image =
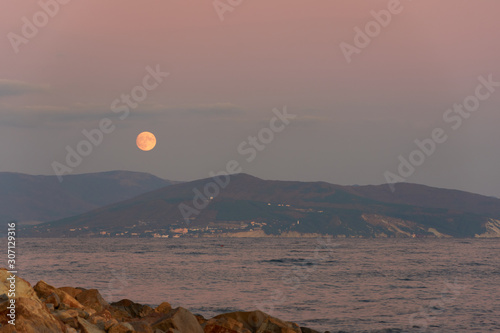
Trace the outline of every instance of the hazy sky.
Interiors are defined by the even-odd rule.
[[[399,155],[407,159],[417,147],[414,141],[431,138],[434,128],[441,128],[447,137],[405,180],[409,182],[470,191],[500,197],[500,130],[500,87],[481,102],[479,107],[454,130],[459,120],[443,120],[446,110],[475,94],[481,76],[500,82],[499,0],[401,0],[399,7],[391,1],[319,0],[244,0],[220,1],[218,14],[211,0],[200,1],[60,0],[59,8],[54,7],[55,0],[4,0],[0,17],[0,171],[13,171],[34,174],[54,174],[53,161],[66,165],[67,146],[74,148],[86,138],[81,131],[98,128],[104,118],[104,128],[114,127],[71,172],[80,173],[121,169],[148,172],[167,179],[188,180],[208,177],[209,172],[225,169],[227,161],[237,160],[246,172],[265,179],[320,180],[341,184],[378,184],[387,182],[383,174],[388,171],[398,175]],[[261,131],[267,140],[274,107],[281,110],[286,106],[289,114],[298,115],[248,162],[250,155],[240,154],[237,147],[248,149],[250,144],[239,145]],[[355,27],[365,30],[365,25],[375,19],[371,12],[388,11],[389,6],[393,11],[390,22],[381,14],[385,27],[372,21],[369,46],[355,40]],[[145,99],[130,108],[128,116],[112,110],[114,101],[133,90]],[[136,136],[143,131],[155,133],[158,145],[149,153],[135,147]],[[140,90],[148,68],[170,73],[158,86],[152,77],[145,82],[151,90]],[[348,62],[340,46],[342,42],[358,48]],[[45,2],[53,17],[40,13]],[[114,109],[125,106],[119,99]],[[489,91],[483,86],[482,96]]]

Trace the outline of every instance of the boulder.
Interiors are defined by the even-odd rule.
[[[150,314],[154,311],[151,307],[147,305],[143,305],[139,304],[127,299],[124,299],[110,304],[112,308],[120,310],[128,314],[129,318],[142,318]],[[168,310],[165,314],[169,312]]]
[[[83,291],[86,290],[81,288],[65,287],[61,287],[57,289],[65,292],[74,298],[76,298],[76,294],[77,295]]]
[[[103,311],[109,307],[109,305],[102,297],[97,289],[88,289],[76,295],[76,300],[86,307],[94,310],[98,313]]]
[[[134,328],[135,332],[140,333],[154,333],[154,332],[150,325],[146,322],[142,321],[133,321],[128,323]]]
[[[33,298],[38,299],[38,298],[30,283],[23,279],[15,275],[16,294],[16,298],[22,297],[29,298]],[[4,294],[8,295],[10,287],[10,282],[6,279],[11,277],[13,274],[8,273],[7,269],[3,268],[0,268],[0,295]]]
[[[9,317],[6,317],[10,310],[6,308],[10,302],[9,301],[5,301],[0,304],[0,324],[5,327],[1,328],[2,333],[20,332],[27,333],[65,333],[66,329],[63,323],[58,320],[50,313],[45,305],[37,298],[17,297],[15,305],[16,307],[16,317],[15,326],[8,324]]]
[[[203,324],[204,333],[251,333],[253,332],[243,326],[244,324],[232,318],[221,318],[217,319],[213,318]]]
[[[82,318],[78,317],[79,328],[81,332],[82,333],[106,333],[104,330],[92,324],[86,320]]]
[[[160,305],[155,308],[155,311],[159,313],[168,314],[172,309],[170,303],[166,302],[162,302]]]
[[[99,329],[106,330],[106,325],[107,319],[104,318],[104,317],[97,315],[93,315],[86,319],[86,320],[92,324],[98,327]]]
[[[105,330],[108,331],[111,327],[116,325],[120,323],[114,318],[111,319],[106,321],[105,324]]]
[[[197,319],[200,325],[203,325],[206,321],[207,323],[207,319],[205,319],[202,315],[196,314],[195,315],[195,316]]]
[[[90,315],[88,312],[82,309],[76,309],[77,313],[78,311],[78,316],[83,318],[84,319],[88,319]]]
[[[179,331],[179,333],[203,333],[203,329],[194,315],[187,310],[181,307],[178,307],[157,321],[152,324],[152,328],[162,330],[166,332],[170,329],[173,329]]]
[[[60,303],[58,307],[60,308],[61,304],[65,304],[71,308],[78,308],[83,309],[83,305],[81,304],[71,296],[65,292],[50,285],[43,281],[39,281],[35,286],[34,289],[39,298],[44,301],[51,298],[55,293],[59,297]]]
[[[71,309],[70,310],[66,310],[62,311],[63,310],[58,310],[53,313],[54,316],[66,325],[76,329],[78,329],[79,325],[78,320],[79,315],[78,311]]]
[[[257,310],[258,311],[244,312],[233,312],[219,315],[213,318],[217,321],[230,318],[242,323],[244,328],[256,333],[301,333],[301,329],[297,324],[283,321]]]
[[[55,292],[51,294],[44,300],[45,305],[46,304],[52,304],[55,309],[56,309],[60,306],[61,302],[60,298]]]
[[[131,333],[135,332],[134,328],[128,323],[119,323],[119,324],[112,326],[108,331],[108,333]]]

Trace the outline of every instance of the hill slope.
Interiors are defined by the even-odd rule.
[[[44,224],[32,231],[34,235],[68,236],[101,234],[127,236],[178,235],[188,236],[227,235],[231,236],[247,234],[260,235],[294,235],[308,233],[330,234],[342,237],[392,237],[435,236],[473,237],[477,235],[492,236],[500,235],[500,200],[468,193],[401,183],[394,194],[387,195],[387,186],[369,187],[356,187],[342,186],[320,182],[267,181],[244,174],[232,175],[229,184],[217,194],[213,187],[206,199],[200,195],[210,183],[215,184],[212,178],[169,186],[84,214]],[[182,214],[180,207],[187,213]]]
[[[61,184],[55,176],[36,176],[17,173],[0,172],[0,221],[17,220],[21,222],[38,221],[49,221],[75,215],[117,202],[125,200],[136,196],[171,184],[172,182],[145,173],[120,171],[73,175],[67,175]]]

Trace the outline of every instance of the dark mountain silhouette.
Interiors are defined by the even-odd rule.
[[[270,181],[244,174],[232,175],[228,186],[221,190],[212,178],[168,186],[139,196],[76,216],[44,224],[32,231],[34,235],[48,234],[53,236],[88,235],[102,234],[109,235],[133,235],[144,236],[155,233],[164,233],[176,228],[190,228],[188,234],[201,235],[202,231],[227,235],[233,232],[253,232],[257,230],[269,235],[284,235],[312,233],[330,234],[342,237],[374,237],[451,236],[455,237],[500,236],[500,200],[460,191],[441,189],[411,184],[398,184],[393,194],[387,185],[373,186],[342,186],[321,182]],[[181,210],[190,213],[182,215]]]
[[[16,173],[4,172],[0,173],[0,221],[16,220],[21,222],[40,221],[49,221],[75,215],[130,198],[146,192],[170,185],[171,181],[161,179],[152,175],[144,173],[123,171],[106,172],[74,175],[65,175],[63,182],[59,182],[57,176],[38,176]]]

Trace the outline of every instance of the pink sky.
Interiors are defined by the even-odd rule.
[[[101,118],[109,114],[111,101],[141,82],[147,66],[158,65],[171,75],[114,131],[73,173],[123,169],[150,172],[165,178],[184,180],[207,177],[209,171],[221,170],[228,160],[240,158],[236,146],[250,135],[257,133],[272,116],[271,109],[285,106],[299,117],[250,164],[245,165],[244,171],[263,178],[326,181],[343,184],[383,183],[385,170],[394,171],[398,165],[398,154],[407,155],[415,148],[413,140],[427,138],[434,127],[443,126],[444,111],[474,92],[478,76],[492,74],[500,80],[499,66],[500,50],[498,39],[500,2],[493,0],[401,1],[402,10],[349,65],[338,46],[342,42],[353,43],[355,26],[362,27],[372,19],[370,12],[386,9],[389,1],[351,1],[245,0],[220,21],[211,1],[75,1],[60,6],[59,11],[37,35],[15,53],[7,36],[11,32],[21,35],[22,17],[30,18],[41,9],[37,1],[9,1],[0,15],[1,48],[0,59],[0,171],[14,171],[38,174],[53,174],[51,162],[64,160],[66,145],[75,145],[82,139],[81,130],[95,127]],[[486,101],[477,112],[410,177],[407,181],[500,196],[500,183],[496,173],[500,166],[498,119],[500,91]],[[145,130],[154,132],[159,142],[151,153],[140,152],[134,145],[136,135]]]

